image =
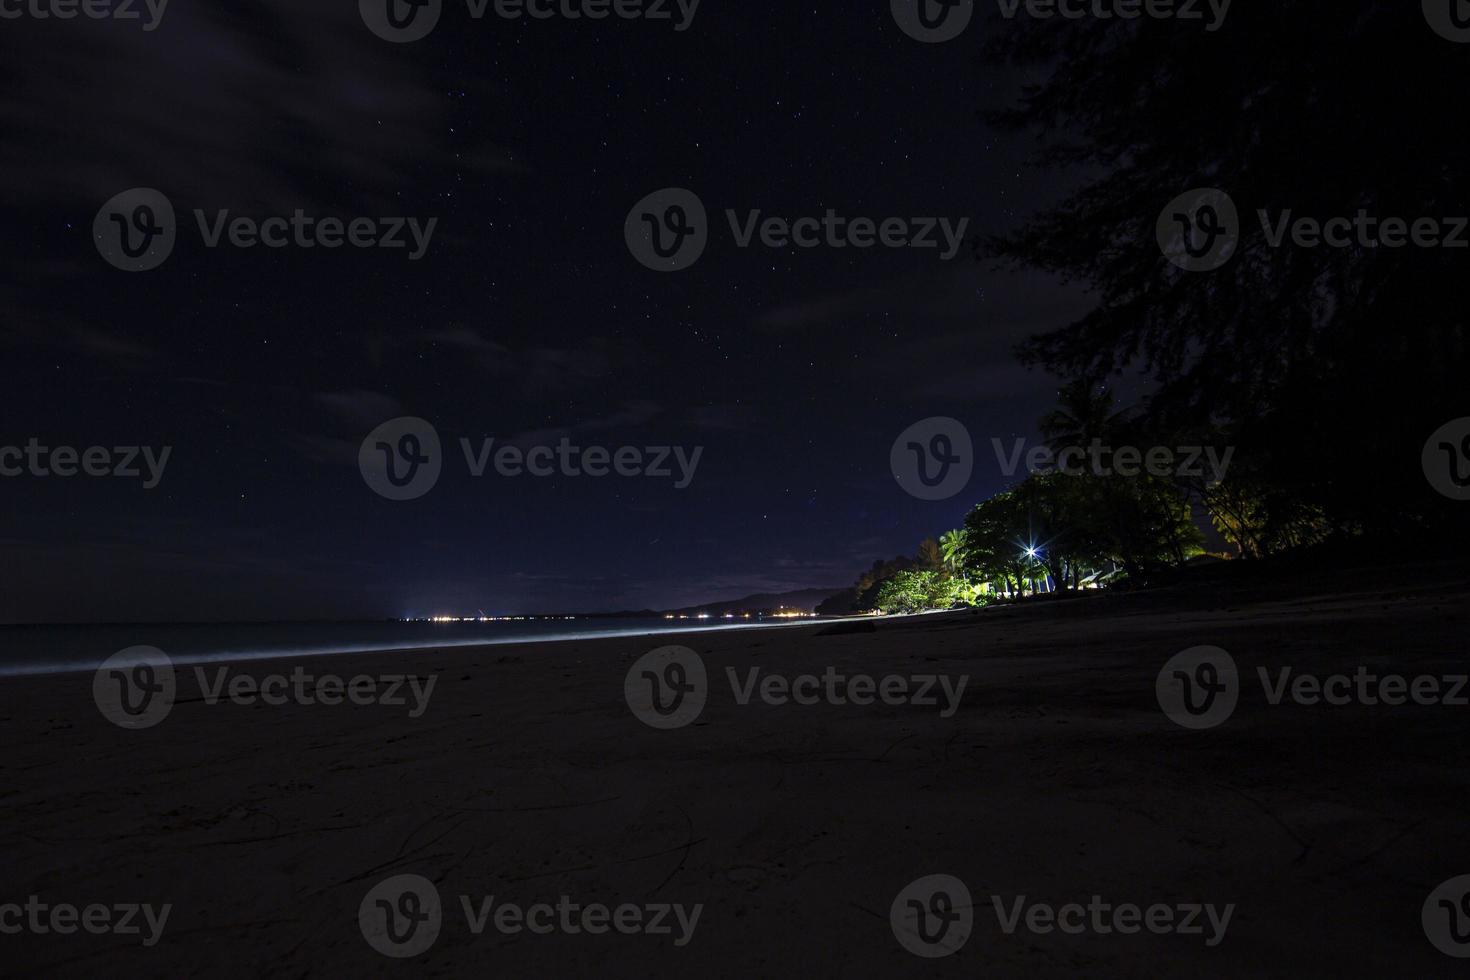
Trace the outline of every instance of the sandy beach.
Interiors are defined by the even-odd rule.
[[[94,703],[91,673],[12,679],[5,682],[4,902],[171,906],[157,937],[27,929],[0,937],[7,974],[55,976],[320,975],[779,976],[1456,976],[1465,968],[1432,947],[1420,911],[1437,884],[1470,870],[1464,832],[1466,706],[1270,703],[1256,672],[1462,674],[1470,566],[1444,564],[1284,580],[1202,583],[1151,594],[1094,596],[871,623],[326,658],[298,662],[310,674],[436,677],[419,715],[407,704],[208,703],[192,669],[182,668],[169,717],[150,729],[126,730],[107,721]],[[968,677],[956,710],[928,704],[738,703],[752,667],[767,676]],[[1032,903],[1233,907],[1224,934],[1004,929],[1021,896]],[[624,701],[624,677],[638,658],[669,641],[692,648],[708,668],[709,699],[693,724],[663,731],[642,722]],[[1175,653],[1204,644],[1226,649],[1240,667],[1239,705],[1219,727],[1191,731],[1169,720],[1155,695],[1159,671]],[[895,938],[889,908],[911,881],[939,873],[962,880],[972,897],[973,929],[962,947],[943,960],[917,957]],[[374,950],[359,925],[359,906],[380,881],[421,874],[443,899],[440,930],[429,948],[401,961]],[[502,930],[465,914],[492,904],[589,906],[700,909],[692,930],[624,932]],[[297,662],[254,662],[228,675],[290,674]]]

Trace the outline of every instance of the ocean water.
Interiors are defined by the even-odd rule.
[[[93,670],[115,652],[134,646],[155,646],[177,663],[202,663],[291,657],[326,656],[384,650],[407,650],[619,636],[659,635],[737,628],[758,628],[810,624],[813,619],[666,620],[660,617],[547,619],[476,622],[396,622],[195,624],[28,625],[0,627],[0,677]]]

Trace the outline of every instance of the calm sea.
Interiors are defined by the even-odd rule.
[[[661,618],[580,618],[457,623],[405,622],[89,625],[79,626],[53,625],[0,626],[0,676],[94,670],[108,657],[125,648],[142,645],[158,648],[178,664],[329,655],[386,650],[417,649],[573,639],[585,637],[632,636],[809,623],[814,620],[665,620]]]

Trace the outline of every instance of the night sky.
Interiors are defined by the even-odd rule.
[[[1055,380],[1017,365],[1012,344],[1080,313],[1086,301],[1052,283],[929,250],[736,249],[722,213],[970,218],[969,235],[1004,230],[1063,191],[1056,175],[1027,166],[1034,144],[989,132],[977,113],[1013,98],[1018,79],[980,62],[983,22],[949,44],[921,45],[899,32],[885,0],[793,5],[704,0],[689,31],[667,23],[474,20],[453,0],[429,39],[394,46],[368,32],[353,2],[171,2],[157,31],[115,21],[0,21],[5,212],[2,351],[7,365],[1,445],[172,446],[160,486],[113,478],[4,477],[0,617],[9,622],[330,618],[673,607],[756,592],[849,584],[859,570],[959,524],[970,505],[1005,485],[988,440],[1028,435],[1055,400]],[[439,218],[427,255],[411,263],[401,249],[203,248],[191,211]],[[667,479],[469,476],[457,439],[528,445],[565,435],[580,445],[705,447],[693,485],[677,491]],[[967,493],[934,504],[905,495],[888,469],[891,442],[910,423],[940,414],[962,419],[977,442],[977,471]],[[670,185],[696,191],[715,225],[708,250],[691,270],[662,275],[637,264],[623,242],[624,221],[636,200]],[[443,477],[425,498],[393,503],[371,492],[357,469],[358,446],[376,425],[402,414],[431,420],[446,445]],[[158,270],[128,274],[108,266],[92,243],[92,221],[105,200],[130,187],[159,188],[179,213],[179,244]]]

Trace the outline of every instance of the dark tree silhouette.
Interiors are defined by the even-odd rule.
[[[984,243],[994,259],[1043,269],[1090,288],[1099,302],[1090,314],[1024,344],[1022,358],[1088,385],[1128,367],[1148,371],[1158,383],[1146,420],[1165,431],[1216,425],[1275,490],[1322,509],[1334,531],[1422,534],[1429,525],[1464,524],[1465,508],[1434,494],[1423,477],[1419,454],[1431,431],[1470,413],[1466,310],[1462,295],[1470,248],[1271,246],[1256,213],[1325,219],[1357,216],[1452,219],[1469,213],[1470,132],[1457,117],[1455,95],[1470,76],[1470,46],[1451,43],[1429,28],[1419,3],[1341,0],[1333,4],[1236,4],[1219,32],[1176,21],[1073,22],[1019,18],[993,28],[988,56],[1027,67],[1040,79],[1017,104],[987,114],[1001,127],[1040,131],[1046,146],[1041,162],[1087,176],[1083,187],[1015,232]],[[1230,263],[1212,272],[1185,272],[1166,261],[1155,238],[1155,221],[1174,196],[1201,186],[1226,191],[1238,206],[1240,243]]]

